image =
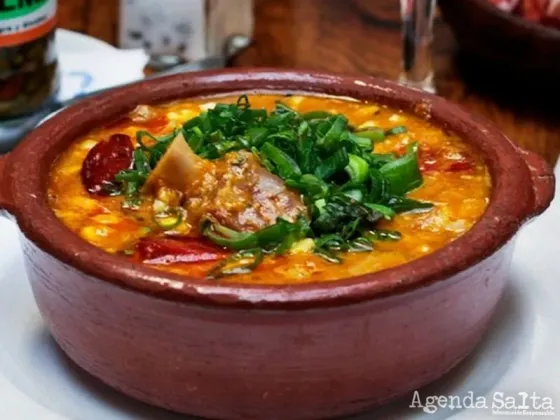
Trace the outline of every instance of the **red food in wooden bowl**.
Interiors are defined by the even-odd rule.
[[[242,69],[174,76],[119,89],[91,98],[63,111],[41,125],[9,155],[0,158],[0,206],[15,217],[22,231],[22,246],[33,292],[44,320],[62,349],[81,367],[115,389],[143,401],[183,413],[221,419],[314,419],[343,415],[364,410],[401,395],[441,377],[469,354],[481,337],[504,290],[516,232],[529,219],[544,211],[552,199],[555,178],[547,164],[539,156],[519,149],[491,124],[440,98],[369,77],[268,69]],[[336,281],[295,285],[254,285],[196,279],[165,272],[105,252],[85,242],[58,221],[48,204],[46,176],[55,160],[80,135],[134,109],[135,105],[243,91],[301,92],[344,96],[375,101],[428,117],[432,123],[454,132],[481,153],[490,171],[493,187],[487,210],[469,232],[439,250],[411,262],[379,272]],[[176,242],[145,245],[145,258],[157,257],[157,247],[179,248]],[[214,259],[222,258],[213,248],[196,248],[186,253]],[[438,161],[438,155],[424,162]]]
[[[488,77],[499,82],[503,80],[528,81],[528,89],[535,89],[544,86],[554,88],[558,87],[558,75],[560,71],[560,32],[557,28],[560,21],[559,4],[557,0],[440,0],[438,3],[445,20],[451,27],[460,46],[472,56],[470,61],[478,70],[478,77]]]

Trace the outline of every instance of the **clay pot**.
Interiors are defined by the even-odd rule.
[[[440,98],[369,77],[267,69],[243,69],[174,76],[119,89],[91,98],[63,111],[41,125],[9,155],[0,158],[0,207],[12,214],[19,223],[28,276],[42,316],[57,342],[73,361],[106,384],[137,399],[183,413],[222,419],[318,419],[361,411],[408,392],[440,377],[464,358],[478,342],[503,291],[512,253],[514,235],[527,220],[545,210],[553,197],[554,179],[551,170],[539,156],[521,150],[489,123]],[[288,286],[226,284],[193,279],[159,271],[107,254],[80,239],[57,220],[47,203],[47,172],[58,155],[79,135],[141,104],[242,91],[302,92],[346,96],[385,103],[421,115],[459,135],[483,153],[493,178],[493,193],[486,213],[467,234],[435,253],[396,268],[334,282]]]

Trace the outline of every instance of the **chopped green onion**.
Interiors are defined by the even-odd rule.
[[[267,142],[262,146],[261,150],[261,154],[268,158],[275,166],[277,170],[280,177],[284,179],[289,179],[301,176],[301,171],[294,159],[284,152],[272,144]]]
[[[261,145],[265,140],[268,133],[269,133],[267,129],[262,127],[252,127],[254,128],[249,128],[246,133],[247,136],[249,140],[249,142],[253,147],[257,147]]]
[[[348,135],[348,139],[352,141],[355,144],[364,152],[371,152],[373,149],[373,141],[370,139],[366,137],[361,137],[349,132]]]
[[[207,279],[217,279],[225,276],[239,274],[245,274],[252,271],[262,262],[264,254],[260,248],[254,248],[252,249],[242,250],[237,252],[221,262],[208,272],[206,276]]]
[[[397,159],[397,157],[392,153],[389,153],[385,154],[371,154],[367,156],[367,159],[371,167],[378,169],[382,166]]]
[[[315,241],[316,248],[320,249],[322,248],[331,250],[335,250],[339,251],[344,249],[346,245],[344,238],[338,234],[329,234],[318,237]]]
[[[333,252],[326,249],[321,248],[317,248],[314,250],[314,254],[320,257],[326,261],[333,264],[340,264],[342,263],[342,259],[334,253]]]
[[[237,107],[245,109],[249,108],[250,106],[249,100],[247,95],[240,95],[237,101]]]
[[[389,192],[396,195],[402,195],[415,188],[419,187],[422,183],[422,175],[419,168],[417,158],[417,152],[411,151],[399,158],[382,166],[379,170],[382,175],[387,179],[389,186]]]
[[[400,125],[402,126],[397,126],[392,128],[385,131],[385,136],[389,136],[394,135],[406,133],[408,131],[406,126],[404,126]]]
[[[350,189],[352,190],[347,190],[343,192],[344,195],[354,200],[359,202],[363,201],[364,195],[362,190],[358,189]]]
[[[377,229],[369,232],[365,234],[365,237],[371,240],[386,241],[396,241],[400,240],[402,236],[400,232],[392,230]]]
[[[369,166],[367,161],[360,157],[353,154],[348,155],[349,160],[348,165],[344,168],[350,177],[351,182],[356,185],[361,184],[366,180],[368,176]]]
[[[171,230],[175,228],[181,224],[183,220],[183,213],[182,209],[172,208],[164,212],[158,213],[154,215],[153,219],[157,226],[164,230]]]
[[[343,115],[339,114],[330,119],[331,124],[326,133],[322,137],[318,138],[316,144],[326,150],[332,150],[342,135],[345,131],[347,126],[347,119]]]
[[[201,230],[202,235],[205,236],[218,245],[235,250],[240,250],[258,247],[259,244],[257,236],[253,233],[242,233],[228,228],[218,223],[208,220],[203,222],[203,227]]]
[[[371,203],[365,203],[365,206],[380,213],[384,216],[384,218],[388,220],[392,219],[395,215],[396,213],[394,210],[387,206],[379,204]]]
[[[279,218],[276,223],[268,226],[256,232],[250,233],[239,232],[222,225],[216,221],[211,219],[206,219],[202,224],[201,233],[205,236],[218,245],[231,249],[237,250],[254,248],[271,249],[284,241],[287,235],[293,235],[295,239],[300,239],[305,236],[308,229],[307,224],[300,218],[295,224]]]
[[[324,180],[328,180],[330,178],[336,173],[342,170],[347,166],[349,161],[349,157],[347,152],[345,148],[340,148],[342,149],[337,150],[333,155],[322,161],[322,163],[317,166],[314,173],[317,177]]]
[[[276,101],[275,111],[273,112],[280,113],[292,113],[297,114],[297,112],[288,106],[283,103],[279,101]]]
[[[284,182],[288,187],[297,189],[311,196],[316,199],[320,197],[324,197],[329,191],[329,187],[327,183],[315,176],[310,174],[306,174],[297,180],[289,179]]]
[[[324,199],[319,199],[314,202],[315,207],[319,210],[320,213],[324,212],[324,211],[326,204],[326,200]]]
[[[368,252],[373,250],[373,247],[371,241],[367,238],[362,236],[357,238],[350,242],[349,247],[349,252]]]
[[[385,199],[383,204],[387,206],[392,208],[396,213],[401,213],[413,211],[418,212],[427,211],[433,208],[433,204],[431,203],[419,201],[403,197],[395,196],[390,196]]]
[[[324,119],[328,118],[332,116],[332,114],[326,111],[311,111],[302,115],[303,120],[311,120]]]
[[[398,157],[392,153],[374,153],[375,143],[383,141],[389,136],[405,133],[407,127],[397,126],[386,130],[376,127],[367,127],[357,130],[349,125],[346,116],[322,110],[300,113],[279,101],[271,113],[265,109],[252,109],[248,95],[241,95],[235,104],[220,104],[185,122],[180,129],[193,152],[204,159],[219,159],[230,152],[249,151],[265,169],[281,178],[285,185],[299,193],[308,210],[305,218],[301,217],[294,223],[279,218],[275,223],[255,232],[240,232],[223,225],[212,218],[206,218],[199,228],[202,235],[218,245],[238,252],[220,264],[208,275],[212,278],[250,271],[256,267],[266,252],[281,255],[289,251],[294,244],[303,239],[314,242],[314,253],[328,261],[339,264],[342,260],[338,252],[366,252],[372,249],[372,240],[398,240],[399,233],[376,229],[379,220],[393,218],[396,213],[429,210],[432,204],[406,198],[405,194],[422,184],[422,177],[418,168],[416,143],[410,144],[404,156]],[[138,148],[134,151],[132,168],[119,173],[106,185],[110,195],[124,195],[122,207],[134,209],[139,208],[141,188],[166,151],[179,129],[158,138],[144,130],[137,133]],[[183,213],[181,208],[157,213],[153,217],[160,229],[173,229],[182,221]]]
[[[384,130],[380,128],[376,127],[370,127],[372,128],[367,128],[363,130],[356,131],[353,133],[355,136],[367,138],[376,143],[384,141],[385,139],[386,134]]]

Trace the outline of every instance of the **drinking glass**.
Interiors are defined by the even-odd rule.
[[[433,71],[430,47],[432,39],[432,29],[436,0],[400,0],[401,4],[402,30],[403,45],[402,48],[402,62],[401,73],[399,77],[399,82],[404,85],[434,93],[435,89],[433,78]]]

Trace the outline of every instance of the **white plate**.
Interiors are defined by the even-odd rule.
[[[102,40],[79,33],[63,29],[57,29],[56,34],[56,45],[57,51],[70,52],[96,51],[107,50],[115,50],[116,48]]]
[[[492,324],[482,343],[466,361],[441,380],[420,390],[420,396],[445,395],[466,396],[471,391],[475,396],[486,396],[490,403],[495,392],[502,392],[507,396],[523,392],[554,399],[556,416],[548,418],[560,418],[560,364],[557,359],[560,348],[560,306],[557,301],[560,294],[560,259],[558,253],[560,242],[560,197],[544,215],[524,229],[519,236],[512,267],[510,281]],[[130,420],[134,419],[183,420],[188,418],[139,403],[115,392],[83,372],[68,360],[53,341],[41,320],[25,275],[18,239],[18,228],[10,221],[0,218],[0,420]],[[442,419],[451,417],[468,420],[473,419],[493,418],[490,410],[454,410],[441,408],[434,414],[427,414],[420,410],[408,408],[412,395],[369,413],[353,417],[354,420],[369,420],[373,418],[417,419]],[[60,49],[86,50],[115,49],[103,42],[66,31],[60,31],[57,37]],[[555,172],[560,176],[560,164]]]

